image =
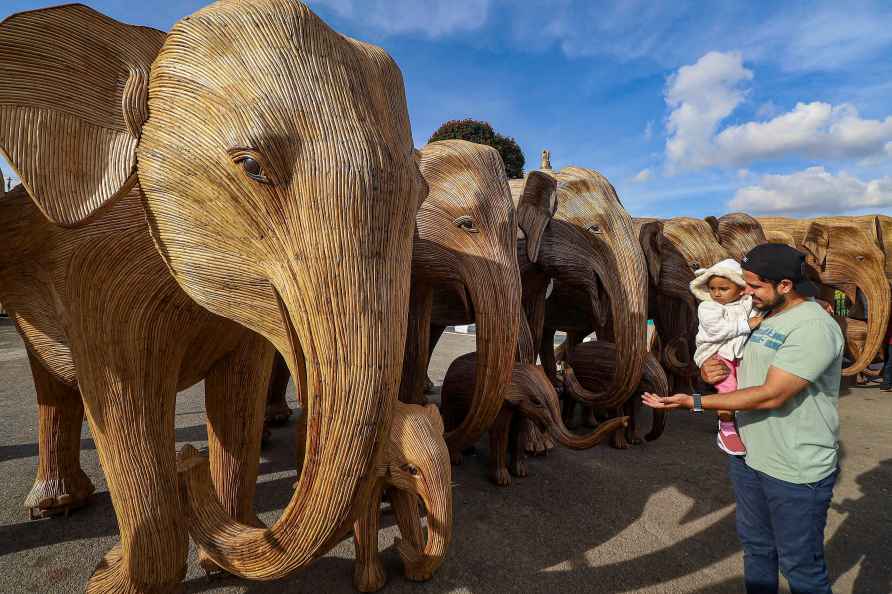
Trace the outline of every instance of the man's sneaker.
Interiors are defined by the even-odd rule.
[[[742,455],[746,454],[746,449],[736,430],[733,421],[723,421],[719,420],[719,428],[716,440],[718,447],[725,452],[731,455]]]

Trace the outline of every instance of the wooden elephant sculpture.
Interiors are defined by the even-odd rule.
[[[172,592],[185,576],[189,531],[214,562],[245,578],[271,579],[292,573],[320,555],[352,511],[356,495],[367,492],[396,397],[403,354],[415,213],[426,188],[415,161],[401,75],[393,62],[381,49],[338,35],[298,1],[255,0],[249,3],[220,1],[179,22],[170,33],[122,24],[79,4],[15,14],[0,23],[0,103],[0,146],[24,183],[17,196],[0,201],[0,297],[16,323],[33,358],[44,429],[51,414],[70,415],[56,437],[74,440],[83,405],[109,486],[121,537],[90,578],[87,592]],[[308,404],[312,463],[282,517],[270,528],[258,528],[251,504],[256,483],[262,415],[274,347],[284,355]],[[212,510],[183,510],[177,492],[174,422],[176,392],[206,377],[210,468],[215,488]],[[345,351],[335,330],[348,332],[363,348]]]
[[[610,375],[614,372],[611,365],[615,352],[615,346],[605,341],[593,341],[580,344],[569,355],[564,368],[564,390],[565,398],[579,399],[579,394],[610,381]],[[663,395],[669,395],[669,383],[665,372],[657,359],[652,353],[648,353],[645,362],[645,370],[635,396],[624,403],[621,411],[628,419],[626,430],[613,433],[611,443],[616,448],[625,449],[632,445],[638,445],[643,442],[638,433],[639,415],[641,408],[640,394],[647,392]],[[654,410],[651,428],[643,439],[653,441],[659,438],[664,431],[667,419],[666,411]]]
[[[761,225],[754,217],[742,212],[734,212],[717,217],[709,216],[704,219],[710,226],[720,245],[726,249],[731,258],[739,261],[755,246],[769,242]]]
[[[452,503],[451,463],[444,437],[444,424],[437,407],[432,404],[422,406],[397,402],[387,445],[386,459],[377,472],[379,477],[371,498],[365,503],[354,526],[356,557],[354,584],[360,592],[373,592],[383,587],[386,577],[378,553],[378,535],[382,494],[386,492],[389,496],[403,540],[397,540],[396,546],[404,565],[405,578],[414,581],[425,581],[430,579],[443,562],[451,540],[453,516]],[[418,513],[418,498],[423,502],[427,515],[427,537],[424,536]]]
[[[876,234],[871,235],[850,219],[829,217],[809,221],[776,217],[758,218],[768,235],[787,233],[795,247],[806,255],[806,262],[810,265],[822,284],[843,291],[851,303],[857,304],[864,300],[863,312],[867,325],[867,333],[862,345],[850,345],[849,351],[860,353],[842,372],[844,376],[860,374],[873,361],[882,347],[889,316],[892,294],[885,272],[886,258]],[[879,223],[875,222],[874,229],[880,229]]]
[[[522,423],[529,420],[540,430],[548,434],[558,443],[571,449],[588,449],[600,443],[606,438],[624,427],[628,419],[624,417],[615,418],[601,424],[587,435],[576,435],[569,431],[562,419],[559,400],[554,387],[541,367],[528,363],[516,362],[512,371],[511,380],[505,392],[505,401],[496,421],[489,430],[490,453],[490,479],[497,485],[506,486],[511,482],[510,475],[521,477],[527,476],[525,457],[525,443],[521,438]],[[441,390],[441,408],[447,428],[460,420],[465,413],[476,376],[476,360],[473,352],[455,358],[447,371]]]

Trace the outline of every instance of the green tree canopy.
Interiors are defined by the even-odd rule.
[[[451,120],[443,124],[433,133],[428,142],[451,139],[459,139],[490,146],[498,150],[505,165],[507,178],[522,178],[525,159],[520,148],[514,139],[495,132],[489,123],[471,119],[462,120]]]

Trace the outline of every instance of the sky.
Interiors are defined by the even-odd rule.
[[[609,177],[631,215],[664,217],[720,215],[732,211],[803,217],[821,214],[892,213],[892,2],[685,2],[552,0],[314,0],[308,4],[338,32],[382,46],[394,57],[404,76],[415,145],[421,147],[443,121],[462,118],[487,120],[498,132],[515,138],[524,152],[527,170],[538,168],[542,149],[549,149],[553,168],[574,165],[595,169]],[[169,30],[173,23],[205,5],[207,0],[84,0],[86,4],[121,21]],[[4,0],[0,17],[48,5],[31,0]],[[4,177],[12,175],[7,163],[1,163]]]

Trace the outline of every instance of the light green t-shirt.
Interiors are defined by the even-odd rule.
[[[809,381],[809,386],[779,408],[772,410],[739,411],[736,415],[741,437],[747,450],[746,463],[750,467],[778,479],[797,484],[818,482],[836,470],[838,459],[838,435],[839,429],[838,400],[844,340],[838,323],[813,301],[808,301],[767,319],[751,335],[745,346],[738,371],[738,388],[763,385],[770,366],[776,367]]]

